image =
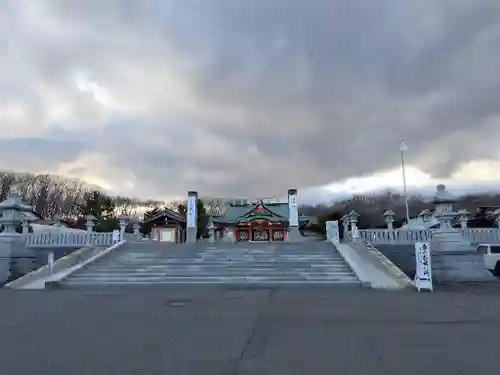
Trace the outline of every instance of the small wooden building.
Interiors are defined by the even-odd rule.
[[[144,223],[150,230],[150,238],[157,241],[179,243],[185,242],[186,236],[186,219],[180,214],[174,211],[165,208],[163,211],[145,220]]]

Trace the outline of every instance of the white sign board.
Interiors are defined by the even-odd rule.
[[[116,229],[117,230],[113,230],[112,235],[112,239],[113,243],[115,243],[119,242],[120,238],[120,231]]]
[[[416,271],[414,281],[414,285],[417,290],[420,291],[424,289],[431,291],[433,291],[432,275],[431,261],[430,246],[429,242],[416,242],[415,245]]]
[[[337,221],[328,221],[325,223],[326,225],[327,240],[332,241],[337,244],[340,243],[339,226],[339,222]]]
[[[291,194],[293,195],[289,195],[289,222],[290,226],[294,227],[299,226],[298,209],[297,199],[297,195],[295,194]]]
[[[187,202],[187,223],[186,223],[188,228],[195,228],[196,226],[196,205],[197,197],[195,196],[189,196]]]

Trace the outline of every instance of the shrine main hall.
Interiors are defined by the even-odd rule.
[[[221,215],[208,217],[208,228],[212,235],[217,240],[234,242],[261,241],[265,242],[294,240],[301,236],[299,231],[311,223],[311,217],[298,214],[297,190],[289,189],[287,200],[273,199],[263,199],[254,201],[250,203],[246,201],[227,204]],[[189,218],[187,221],[178,214],[169,210],[166,210],[152,218],[155,223],[153,227],[154,237],[160,241],[179,242],[189,241],[189,233],[190,227]],[[194,192],[190,192],[189,197],[196,200],[198,195]]]

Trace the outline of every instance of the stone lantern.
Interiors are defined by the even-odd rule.
[[[95,226],[96,217],[91,214],[88,214],[86,217],[86,230],[89,232],[93,232],[94,224]]]
[[[37,257],[32,250],[26,247],[25,240],[23,234],[17,233],[16,229],[22,222],[24,218],[23,212],[32,212],[32,207],[22,203],[20,195],[17,189],[12,188],[6,200],[0,203],[0,208],[4,214],[0,218],[0,224],[3,224],[4,229],[0,235],[0,280],[5,282],[11,272],[23,274],[31,271],[35,268],[34,263]]]
[[[215,227],[211,219],[207,226],[207,228],[209,236],[209,241],[210,243],[214,243],[215,241],[215,232],[214,234]]]
[[[436,194],[434,198],[434,202],[436,206],[435,213],[435,217],[439,223],[439,228],[432,230],[432,248],[438,251],[470,251],[470,245],[463,237],[461,232],[452,227],[452,221],[457,215],[457,213],[453,211],[453,205],[456,201],[455,197],[447,191],[445,185],[439,184],[437,188]]]
[[[133,221],[133,233],[138,242],[139,241],[141,236],[140,233],[140,227],[142,223],[142,221],[137,219]]]
[[[427,227],[431,220],[431,216],[432,216],[431,212],[427,209],[425,209],[421,211],[418,216],[419,220],[424,224],[424,227]]]
[[[464,209],[460,209],[457,213],[458,215],[459,221],[462,229],[466,229],[468,220],[470,214],[468,210]]]
[[[350,226],[351,230],[354,230],[355,227],[357,227],[358,218],[361,216],[356,212],[353,209],[348,215],[348,219]]]
[[[457,215],[453,210],[453,205],[456,201],[456,198],[450,193],[446,189],[445,185],[441,184],[436,187],[437,189],[436,194],[434,198],[434,202],[436,206],[435,215],[438,220],[440,224],[440,228],[451,228],[451,223],[452,219]]]
[[[384,216],[384,220],[389,230],[393,230],[394,228],[393,224],[395,220],[394,217],[395,217],[395,213],[391,210],[386,210],[383,215]]]
[[[0,236],[16,236],[20,235],[16,231],[16,229],[22,222],[25,218],[22,212],[32,212],[32,206],[26,205],[23,204],[17,189],[13,188],[10,192],[8,198],[4,201],[0,203],[0,208],[4,214],[0,218],[0,223],[4,225],[4,229]]]
[[[125,232],[128,220],[130,218],[124,215],[119,217],[118,218],[120,234],[120,241],[123,241],[125,238]]]
[[[54,221],[54,225],[52,226],[59,228],[65,227],[64,226],[62,223],[62,217],[60,215],[56,215],[53,220]]]
[[[359,232],[357,226],[358,218],[361,216],[353,210],[348,214],[348,217],[352,233],[352,237],[354,240],[358,238],[359,236]]]

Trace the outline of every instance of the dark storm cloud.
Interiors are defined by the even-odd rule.
[[[498,158],[491,140],[499,135],[498,106],[500,99],[500,76],[497,72],[500,55],[500,6],[497,1],[429,0],[416,2],[397,0],[320,1],[278,0],[148,1],[39,1],[28,7],[13,1],[5,2],[0,32],[5,37],[0,62],[10,74],[0,78],[1,95],[8,103],[21,101],[31,110],[22,117],[8,107],[19,127],[43,128],[44,137],[83,141],[84,148],[53,147],[47,163],[56,163],[86,152],[105,155],[105,163],[119,174],[132,172],[137,179],[136,193],[148,195],[182,195],[193,188],[204,195],[260,195],[283,194],[288,188],[317,185],[398,165],[398,135],[404,135],[411,148],[408,161],[439,177],[446,177],[461,164],[473,159]],[[75,79],[82,76],[106,90],[110,98],[92,88],[76,88]],[[33,154],[44,155],[43,149],[34,149]],[[99,166],[89,166],[97,175]]]

